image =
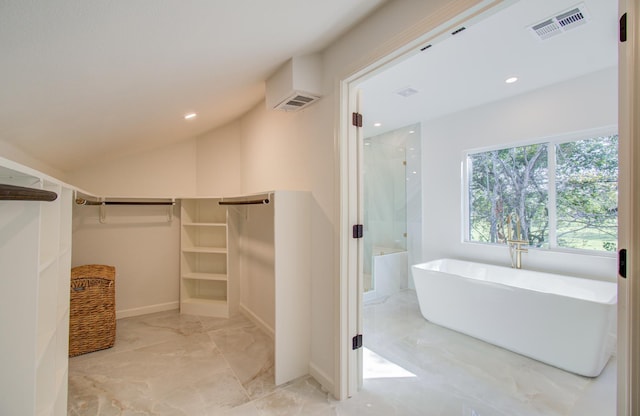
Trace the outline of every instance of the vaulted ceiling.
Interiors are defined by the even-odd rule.
[[[264,80],[291,57],[320,51],[386,0],[156,0],[114,1],[75,0],[5,0],[0,3],[0,139],[61,171],[70,171],[103,159],[133,154],[193,137],[233,120],[260,102],[264,96]],[[183,115],[196,111],[197,118],[186,121]]]
[[[264,80],[291,57],[320,51],[381,5],[386,0],[138,0],[134,1],[40,0],[7,0],[0,2],[0,139],[61,171],[71,171],[102,160],[134,154],[194,137],[237,118],[264,99]],[[431,48],[406,59],[362,84],[366,120],[383,122],[382,130],[364,126],[368,135],[535,89],[617,64],[617,2],[610,0],[507,0],[508,7],[469,25],[460,33],[435,42]],[[539,40],[531,33],[530,26],[580,4],[588,12],[588,22],[551,39]],[[511,75],[521,78],[516,84],[506,85],[503,80]],[[417,93],[405,97],[398,93],[410,88]],[[196,112],[197,118],[185,121],[184,114]]]

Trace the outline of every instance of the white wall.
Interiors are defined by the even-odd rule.
[[[196,140],[192,139],[188,141],[157,149],[153,151],[124,158],[97,165],[92,165],[80,170],[69,172],[67,176],[70,183],[97,196],[141,197],[186,196],[193,196],[196,192]]]
[[[220,128],[207,133],[197,138],[195,151],[196,181],[196,190],[198,195],[205,196],[211,195],[216,196],[231,196],[241,194],[242,180],[241,127],[239,121],[234,121]]]
[[[166,222],[166,207],[131,206],[125,207],[107,206],[107,224],[99,223],[99,208],[95,206],[74,206],[74,217],[72,266],[87,264],[106,264],[116,267],[116,312],[118,318],[178,308],[179,304],[179,254],[180,232],[179,205],[175,205],[173,222]],[[196,140],[192,140],[158,149],[154,151],[83,169],[68,175],[71,183],[97,196],[138,197],[164,197],[193,196],[196,192]]]
[[[617,124],[617,68],[612,68],[503,101],[464,111],[435,120],[425,121],[422,126],[423,144],[423,179],[424,235],[423,252],[425,261],[445,257],[482,261],[509,266],[510,262],[506,247],[462,242],[462,189],[461,166],[464,151],[498,145],[509,145]],[[523,268],[556,272],[615,281],[617,271],[615,257],[580,255],[531,249],[523,257]]]
[[[72,266],[87,264],[102,264],[116,266],[116,312],[118,318],[178,308],[179,280],[180,209],[178,205],[172,208],[175,214],[172,222],[167,222],[168,212],[167,206],[106,206],[106,223],[99,223],[99,206],[81,206],[75,205],[73,214]]]
[[[280,111],[267,110],[265,102],[261,102],[250,111],[241,119],[242,139],[242,193],[257,193],[274,189],[285,190],[309,190],[309,136],[307,130],[309,119],[308,114],[313,113],[311,109],[297,113],[291,113]]]
[[[236,260],[240,263],[237,268],[240,288],[240,309],[249,315],[258,323],[273,337],[276,328],[275,315],[275,285],[274,214],[274,202],[267,205],[247,206],[230,210],[230,220],[234,222],[234,228],[238,230],[237,240],[230,243],[239,245],[237,249],[238,255]],[[249,260],[243,262],[243,258]]]
[[[165,222],[166,207],[107,207],[107,224],[98,222],[98,206],[76,206],[74,210],[73,253],[72,260],[73,266],[96,263],[116,266],[116,309],[118,318],[156,311],[179,308],[179,278],[180,207],[176,204],[172,223]],[[73,184],[97,196],[136,197],[180,197],[200,195],[238,195],[241,187],[240,136],[240,122],[235,122],[182,143],[170,145],[153,151],[72,172],[68,175]]]

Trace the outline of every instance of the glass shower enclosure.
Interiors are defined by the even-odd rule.
[[[409,216],[415,216],[415,203],[420,203],[419,198],[411,197],[420,194],[420,152],[419,125],[412,125],[397,130],[364,139],[363,160],[364,233],[363,276],[365,301],[390,295],[408,286],[409,245]]]

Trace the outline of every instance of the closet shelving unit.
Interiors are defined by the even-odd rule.
[[[219,205],[220,198],[198,198],[194,199],[181,199],[181,249],[180,308],[182,313],[216,317],[230,317],[230,292],[234,283],[229,279],[228,268],[228,245],[227,210],[225,206]]]
[[[220,198],[181,199],[181,313],[221,317],[229,317],[241,312],[274,340],[274,382],[279,385],[309,373],[311,342],[311,248],[310,244],[311,226],[311,197],[307,191],[271,191],[266,193]]]
[[[68,186],[36,171],[7,160],[0,158],[0,180],[2,191],[0,198],[0,225],[3,241],[0,245],[0,262],[2,269],[0,285],[0,330],[3,335],[0,351],[0,365],[3,369],[0,379],[0,414],[31,415],[67,415],[67,397],[70,275],[71,257],[71,205],[73,190]]]

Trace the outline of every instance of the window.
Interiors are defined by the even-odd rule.
[[[561,248],[608,251],[615,251],[617,242],[617,217],[618,135],[611,135],[571,141],[552,143],[541,143],[467,154],[467,172],[468,208],[467,239],[474,242],[495,243],[506,243],[507,238],[527,240],[530,246],[545,248]]]

